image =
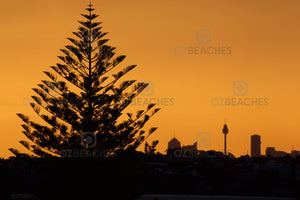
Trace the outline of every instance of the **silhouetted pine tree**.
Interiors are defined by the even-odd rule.
[[[134,98],[146,88],[148,84],[134,80],[120,81],[123,76],[136,67],[136,65],[131,65],[116,73],[112,74],[112,70],[116,68],[124,59],[125,55],[115,56],[115,48],[107,45],[108,39],[103,38],[107,33],[102,31],[101,23],[93,21],[99,16],[93,13],[94,9],[91,4],[87,7],[88,14],[81,14],[86,20],[81,22],[77,32],[72,32],[78,39],[68,38],[72,45],[67,45],[66,48],[61,50],[65,55],[58,57],[64,62],[51,67],[55,72],[70,83],[74,85],[78,90],[71,91],[68,87],[66,82],[60,81],[53,73],[46,71],[44,72],[51,80],[43,80],[42,84],[38,84],[38,88],[33,89],[38,96],[32,96],[34,102],[30,104],[34,110],[46,123],[45,126],[30,120],[29,117],[19,113],[17,114],[23,121],[24,133],[30,141],[20,141],[25,147],[35,154],[42,157],[53,155],[59,155],[62,150],[73,149],[86,149],[82,144],[82,137],[86,132],[93,133],[97,141],[93,148],[109,150],[108,154],[117,150],[122,150],[135,149],[153,133],[158,128],[154,127],[147,132],[142,129],[145,124],[160,108],[155,108],[155,104],[149,104],[146,109],[137,111],[135,116],[131,113],[125,113],[126,119],[122,122],[117,122],[123,114],[123,110],[131,103]],[[17,149],[9,149],[15,154],[19,153]],[[128,89],[132,86],[132,90]]]

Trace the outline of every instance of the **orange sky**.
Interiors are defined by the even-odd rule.
[[[151,80],[152,87],[148,93],[140,97],[142,101],[153,98],[174,99],[174,105],[167,104],[159,106],[163,109],[148,122],[148,127],[155,126],[160,127],[149,140],[159,139],[158,151],[163,152],[175,132],[178,139],[184,144],[191,144],[196,141],[197,133],[209,133],[210,142],[198,138],[204,149],[223,150],[223,136],[221,132],[225,117],[229,127],[228,148],[236,156],[250,152],[250,134],[261,134],[263,154],[266,146],[274,146],[278,149],[290,152],[292,148],[300,150],[299,118],[300,110],[300,70],[299,66],[300,40],[300,0],[254,0],[235,1],[213,0],[207,1],[193,0],[155,0],[149,1],[131,0],[127,1],[93,0],[96,10],[100,16],[99,20],[103,21],[103,30],[109,32],[110,45],[117,46],[117,54],[124,54],[128,57],[122,65],[136,64],[139,66],[125,78],[142,80]],[[27,0],[1,1],[0,14],[1,25],[0,34],[1,75],[0,122],[1,127],[0,140],[0,157],[7,157],[12,155],[7,149],[11,147],[24,151],[24,147],[17,142],[26,137],[22,135],[21,120],[15,115],[18,111],[33,116],[33,112],[24,99],[29,97],[34,93],[30,90],[45,77],[42,72],[59,61],[57,56],[61,54],[59,50],[68,44],[67,37],[73,37],[71,32],[76,30],[80,16],[89,1],[53,0],[49,1]],[[268,106],[212,105],[211,100],[215,98],[268,98]],[[184,54],[176,52],[178,48],[187,47],[210,48],[223,46],[231,48],[231,54]],[[233,81],[245,81],[248,85],[248,93],[244,96],[234,96]],[[210,30],[210,44],[198,44],[196,38],[197,30]],[[131,107],[136,110],[145,107],[136,105]]]

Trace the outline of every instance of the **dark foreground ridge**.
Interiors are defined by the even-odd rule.
[[[27,199],[38,199],[42,200],[67,199],[137,199],[146,194],[216,195],[284,197],[299,197],[300,185],[300,157],[294,158],[289,157],[279,158],[252,158],[245,156],[236,159],[225,157],[204,157],[169,159],[164,155],[158,154],[147,156],[140,152],[120,153],[117,157],[111,158],[49,158],[45,159],[22,156],[0,160],[1,186],[0,199]]]

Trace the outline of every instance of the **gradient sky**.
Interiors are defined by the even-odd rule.
[[[191,144],[198,139],[201,149],[223,150],[223,136],[221,132],[225,117],[229,128],[228,143],[228,150],[237,156],[250,152],[250,135],[259,134],[262,138],[262,154],[267,146],[275,146],[277,150],[290,152],[292,148],[300,150],[300,131],[299,127],[300,113],[300,63],[299,59],[300,47],[300,0],[283,0],[211,0],[207,1],[193,0],[155,0],[149,1],[131,0],[127,1],[93,0],[97,12],[100,16],[99,21],[103,21],[103,30],[109,32],[110,45],[117,47],[117,54],[125,54],[127,58],[122,65],[137,64],[137,68],[125,78],[134,78],[143,81],[151,81],[149,92],[139,97],[142,101],[153,98],[174,99],[174,105],[167,103],[159,106],[163,109],[147,123],[147,127],[158,126],[159,128],[149,140],[159,139],[158,150],[163,153],[167,147],[167,143],[173,136],[174,132],[183,145]],[[85,13],[85,8],[89,1],[79,0],[53,0],[49,1],[29,0],[1,1],[0,14],[1,25],[0,34],[1,75],[0,80],[1,89],[0,108],[0,157],[7,157],[12,155],[8,150],[11,146],[25,152],[25,148],[17,142],[26,138],[22,135],[21,121],[15,114],[19,112],[35,116],[27,100],[33,93],[31,89],[45,77],[42,72],[59,61],[60,49],[69,44],[66,37],[73,37],[72,32],[78,28],[77,20],[82,20],[80,14]],[[268,98],[268,105],[253,106],[231,105],[212,105],[213,98]],[[176,50],[183,47],[192,47],[205,48],[225,46],[231,49],[231,54],[184,54]],[[248,93],[244,96],[236,96],[233,92],[234,81],[242,81],[248,85]],[[210,31],[210,44],[197,44],[196,34],[198,30]],[[134,110],[145,108],[139,105],[131,105]]]

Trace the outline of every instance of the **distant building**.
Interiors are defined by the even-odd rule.
[[[169,159],[173,159],[184,158],[193,159],[197,157],[197,151],[198,153],[197,147],[197,143],[196,141],[193,145],[189,145],[181,146],[180,140],[179,142],[175,137],[168,142],[167,157]]]
[[[283,157],[287,155],[289,154],[283,151],[276,151],[276,157]]]
[[[277,151],[276,152],[275,147],[267,147],[266,150],[266,156],[277,157],[283,157],[290,154],[286,153],[288,152],[281,151]],[[295,151],[294,154],[296,154]]]
[[[179,141],[174,137],[168,142],[167,157],[168,159],[172,159],[177,156],[176,152],[179,151],[181,151],[181,145],[180,141]]]
[[[181,148],[181,144],[175,137],[171,139],[168,143],[168,150],[180,149]]]
[[[300,151],[292,150],[291,153],[291,157],[294,158],[298,156],[300,156]]]
[[[275,147],[267,147],[266,150],[266,156],[276,157],[276,152]]]
[[[229,130],[227,125],[225,121],[225,123],[223,127],[222,132],[224,135],[224,154],[226,157],[227,153],[227,144],[226,135],[228,134]]]
[[[197,142],[196,142],[192,145],[190,145],[182,146],[182,150],[193,151],[197,151]]]
[[[261,155],[261,137],[258,135],[252,135],[251,138],[251,157],[260,157]]]

